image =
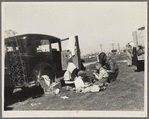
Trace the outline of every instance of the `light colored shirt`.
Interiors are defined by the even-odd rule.
[[[75,68],[77,68],[74,64],[73,62],[69,62],[67,67],[67,71],[71,73],[72,73]]]
[[[69,62],[67,68],[67,69],[64,75],[64,79],[65,81],[69,81],[71,79],[71,75],[74,69],[76,69],[76,67],[73,62]]]
[[[101,80],[103,78],[108,78],[109,74],[108,75],[107,70],[102,67],[99,69],[98,79]]]

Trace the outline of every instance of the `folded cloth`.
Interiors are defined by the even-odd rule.
[[[82,93],[95,92],[99,92],[100,88],[98,85],[94,85],[92,86],[87,87],[83,88],[85,87],[81,88],[79,87],[76,91],[76,93]]]
[[[70,50],[73,57],[75,54],[75,37],[73,36],[72,35],[69,39],[67,46],[67,50]]]
[[[94,85],[89,87],[91,88],[90,91],[93,92],[99,92],[100,88],[98,85]]]
[[[45,75],[42,75],[42,77],[44,80],[46,85],[49,86],[50,86],[50,81],[49,76]]]

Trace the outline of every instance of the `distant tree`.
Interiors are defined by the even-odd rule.
[[[4,32],[4,36],[5,38],[14,36],[18,34],[16,31],[12,30],[5,30]]]

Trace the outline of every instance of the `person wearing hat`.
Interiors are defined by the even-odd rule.
[[[115,60],[109,57],[108,58],[104,52],[103,52],[101,53],[100,53],[98,57],[99,61],[100,64],[101,62],[103,69],[104,67],[107,71],[109,75],[108,80],[109,84],[112,80],[113,81],[116,79],[119,72],[119,67],[117,65]]]

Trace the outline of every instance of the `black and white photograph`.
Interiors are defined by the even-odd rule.
[[[147,82],[147,58],[148,38],[147,13],[147,2],[143,1],[138,1],[134,2],[128,1],[92,1],[61,1],[53,2],[48,1],[40,2],[1,2],[1,21],[2,25],[1,36],[1,50],[2,58],[1,62],[2,66],[2,84],[2,117],[12,118],[16,117],[49,117],[47,118],[54,117],[147,117],[147,102],[148,98],[147,91],[148,87]]]

